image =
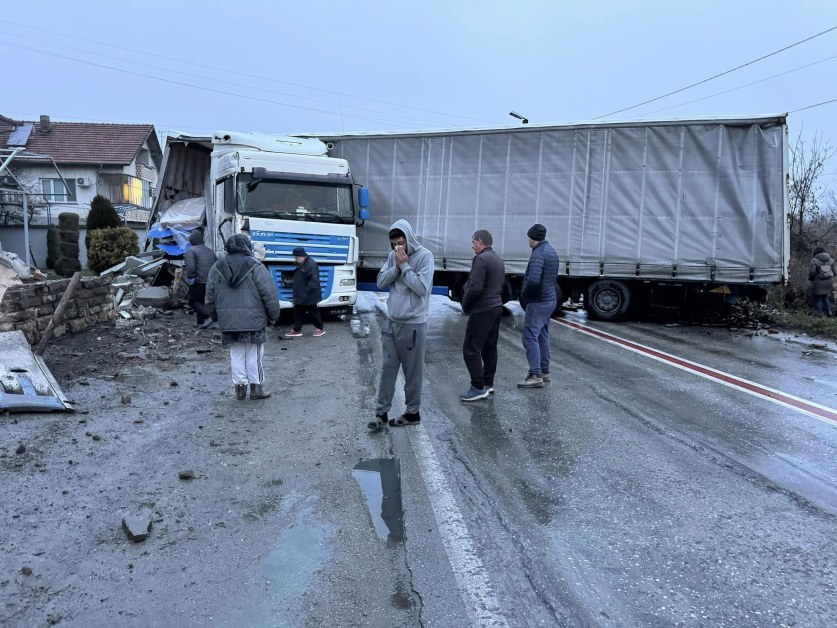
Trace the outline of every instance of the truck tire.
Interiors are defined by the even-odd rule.
[[[625,318],[631,306],[631,291],[623,282],[612,280],[599,280],[589,288],[588,297],[586,301],[588,312],[597,319],[605,321],[619,321]]]
[[[503,283],[501,290],[501,301],[504,306],[508,301],[512,300],[513,288],[511,282],[508,277],[505,277]]]
[[[561,311],[561,307],[565,299],[564,300],[563,292],[560,285],[556,284],[555,288],[556,292],[556,305],[554,310],[551,316],[558,316]]]

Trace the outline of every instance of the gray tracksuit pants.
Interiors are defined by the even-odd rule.
[[[399,366],[404,370],[406,413],[419,413],[422,384],[426,334],[426,323],[414,324],[399,323],[386,319],[381,325],[383,362],[378,392],[376,413],[390,412]]]

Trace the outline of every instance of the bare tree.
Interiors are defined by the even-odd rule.
[[[801,131],[790,151],[791,157],[789,186],[791,244],[796,251],[807,251],[810,247],[810,234],[806,233],[807,225],[820,215],[821,206],[827,192],[827,186],[821,185],[821,176],[825,171],[826,162],[835,154],[835,148],[818,134],[813,137],[807,145]]]
[[[27,221],[31,224],[34,217],[46,211],[51,209],[50,199],[44,195],[37,179],[26,173],[23,169],[11,167],[10,169],[20,184],[19,187],[11,176],[0,179],[5,184],[1,187],[7,188],[14,187],[20,190],[20,192],[0,192],[0,221],[4,225],[22,224],[24,219],[23,212],[23,196],[21,192],[27,192],[27,208],[28,212]]]

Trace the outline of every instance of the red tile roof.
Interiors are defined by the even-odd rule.
[[[47,133],[40,132],[40,124],[35,120],[33,129],[25,148],[27,152],[50,155],[57,163],[72,164],[89,164],[128,165],[133,161],[143,144],[155,131],[152,124],[120,124],[98,123],[52,122]],[[12,128],[6,124],[0,124],[0,148],[5,148]]]

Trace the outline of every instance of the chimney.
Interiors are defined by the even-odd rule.
[[[41,133],[46,133],[50,131],[50,119],[48,115],[41,115],[40,118],[40,129],[39,129]]]

